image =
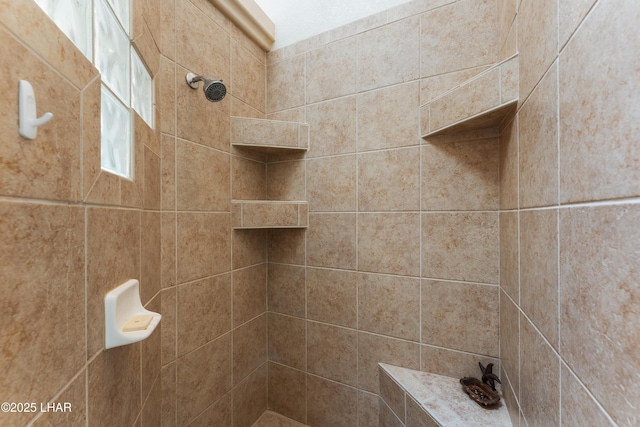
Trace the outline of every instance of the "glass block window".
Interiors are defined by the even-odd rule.
[[[102,169],[127,178],[133,178],[133,111],[137,112],[149,126],[153,128],[153,82],[150,74],[130,41],[132,0],[37,0],[36,2],[94,65],[100,71],[102,80],[101,101],[101,163]]]

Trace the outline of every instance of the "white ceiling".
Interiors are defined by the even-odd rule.
[[[340,26],[374,14],[411,0],[255,0],[257,3],[275,24],[276,40],[272,50],[286,46]]]

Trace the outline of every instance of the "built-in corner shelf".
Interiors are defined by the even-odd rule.
[[[231,142],[233,146],[239,147],[270,154],[277,154],[289,152],[304,152],[308,150],[309,144],[309,125],[304,123],[290,122],[273,120],[238,117],[231,117]]]
[[[285,228],[308,228],[308,205],[306,201],[280,201],[258,200],[233,200],[231,204],[232,220],[232,228],[237,229]]]
[[[420,116],[421,136],[425,138],[442,135],[449,135],[462,132],[484,129],[499,126],[503,121],[516,107],[518,101],[519,83],[518,57],[517,54],[495,65],[437,98],[420,107]]]

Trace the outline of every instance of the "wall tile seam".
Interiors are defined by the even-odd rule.
[[[214,342],[222,339],[229,335],[229,340],[231,344],[233,339],[231,338],[233,330],[230,329],[225,332],[212,339],[201,345],[183,354],[178,354],[177,358],[173,361],[171,363],[175,362],[179,362],[187,356],[188,356],[195,352],[200,350],[208,345],[210,345]],[[230,346],[230,354],[232,357],[233,349],[232,344]],[[177,343],[177,338],[176,341]]]
[[[569,209],[597,208],[600,207],[610,207],[632,205],[640,204],[640,196],[633,196],[631,197],[623,197],[615,199],[607,199],[588,201],[571,202],[554,205],[534,207],[522,207],[517,210],[508,210],[510,211],[503,210],[500,212],[522,212],[535,211],[554,210],[565,211]]]
[[[601,0],[596,0],[582,19],[569,36],[565,42],[564,45],[560,46],[560,39],[559,35],[560,27],[560,20],[559,18],[560,12],[558,7],[558,55],[563,54],[578,33],[586,24],[587,19],[593,14],[597,7],[601,4]]]
[[[496,360],[502,365],[501,359],[497,356],[478,353],[462,350],[454,348],[441,346],[428,343],[422,342],[417,344],[421,345],[420,346],[420,351],[424,347],[434,348],[441,350],[445,350],[449,352],[458,353],[466,355],[475,356]]]
[[[29,45],[27,41],[24,40],[12,31],[2,22],[0,22],[0,28],[7,32],[7,33],[32,55],[34,56],[47,67],[61,78],[68,84],[80,92],[81,92],[88,88],[93,82],[100,77],[100,73],[94,66],[89,59],[87,59],[73,43],[69,41],[78,54],[77,59],[85,58],[86,62],[93,70],[96,76],[92,77],[84,87],[80,87],[75,84],[66,76],[53,64],[47,60]]]
[[[526,95],[524,99],[519,99],[517,105],[517,113],[519,114],[524,106],[530,99],[535,91],[541,86],[542,82],[547,76],[551,71],[556,64],[559,71],[559,59],[560,57],[557,53],[551,62],[548,67],[546,67],[544,71],[535,83],[530,92]]]
[[[584,392],[586,392],[596,406],[605,416],[613,426],[618,425],[600,402],[582,380],[565,361],[561,358],[560,377],[560,381],[562,377],[562,370],[565,369],[569,372],[578,383]],[[562,423],[562,404],[560,404],[560,419]],[[562,401],[562,393],[561,395],[561,403]]]
[[[175,136],[176,142],[176,147],[178,141],[185,143],[192,144],[197,146],[201,148],[205,148],[210,149],[219,153],[224,154],[230,155],[232,154],[230,150],[232,146],[229,146],[229,150],[226,150],[215,147],[209,146],[199,142],[193,141],[179,137],[180,136]],[[177,156],[176,158],[176,165],[177,163]],[[173,138],[173,135],[169,135],[172,136]]]
[[[268,316],[269,312],[270,311],[266,310],[248,320],[241,323],[235,324],[237,325],[232,325],[231,329],[231,332],[235,332],[238,329],[245,326],[250,323],[259,319],[260,317],[265,316],[265,325],[267,325],[268,321]],[[267,333],[267,328],[265,328],[265,333]],[[233,343],[233,338],[232,341]]]
[[[394,9],[399,9],[407,6],[407,3],[399,5],[363,18],[323,32],[305,39],[296,42],[267,53],[267,60],[268,64],[278,63],[299,55],[297,45],[300,45],[299,49],[304,49],[303,52],[308,52],[354,37],[358,37],[365,33],[379,29],[386,26],[403,20],[412,18],[451,5],[458,0],[452,0],[444,4],[425,9],[420,12],[400,14],[394,16]],[[346,27],[353,26],[357,28],[359,23],[385,15],[384,21],[376,24],[373,26],[347,33],[337,38],[331,38],[330,34],[334,32],[339,33]],[[297,53],[287,54],[287,49]],[[322,41],[323,37],[328,37],[329,41]],[[275,55],[277,59],[269,59],[274,57]]]
[[[227,275],[231,276],[231,274],[232,270],[226,270],[222,272],[221,272],[211,275],[205,276],[201,278],[193,279],[183,282],[179,282],[169,288],[177,288],[187,286],[200,282],[211,279],[215,279]]]

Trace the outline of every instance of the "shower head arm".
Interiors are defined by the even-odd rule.
[[[187,84],[193,89],[199,88],[198,87],[198,82],[201,81],[205,81],[205,77],[198,75],[193,74],[195,73],[187,73],[185,77]]]

